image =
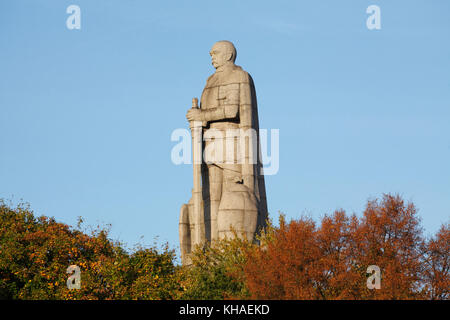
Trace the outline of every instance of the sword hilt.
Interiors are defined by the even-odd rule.
[[[193,98],[192,101],[192,108],[198,108],[198,98]]]

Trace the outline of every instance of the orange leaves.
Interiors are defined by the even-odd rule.
[[[369,201],[361,219],[354,216],[348,218],[343,210],[337,211],[331,216],[324,216],[318,228],[310,219],[302,218],[286,223],[283,217],[280,221],[280,227],[269,230],[270,241],[262,240],[263,246],[253,247],[246,252],[247,258],[243,269],[247,286],[252,298],[267,299],[441,299],[449,297],[450,250],[449,227],[443,227],[436,237],[426,243],[422,235],[422,230],[414,204],[407,204],[398,196],[384,195],[382,199]],[[367,275],[366,270],[369,265],[377,265],[381,270],[381,290],[369,290],[366,285]],[[424,271],[425,261],[427,266]]]
[[[248,251],[247,263],[244,268],[246,275],[248,288],[253,298],[264,299],[328,299],[328,288],[327,281],[334,276],[341,266],[337,265],[342,257],[342,227],[335,223],[332,218],[326,217],[322,228],[317,228],[314,222],[310,219],[302,217],[298,220],[285,223],[284,219],[280,219],[280,227],[274,229],[272,239],[262,248],[255,247]],[[342,219],[342,214],[332,217]]]
[[[247,264],[244,269],[247,275],[247,285],[254,298],[261,298],[278,299],[281,297],[288,299],[313,298],[314,294],[310,289],[308,283],[313,275],[314,271],[314,259],[311,257],[316,257],[320,254],[318,248],[315,244],[315,235],[316,231],[314,222],[308,219],[301,218],[299,221],[291,221],[288,225],[282,220],[280,220],[280,229],[275,231],[274,236],[275,240],[268,242],[265,250],[260,250],[258,247],[248,252]]]
[[[12,209],[0,202],[0,299],[176,299],[180,298],[203,299],[246,298],[271,299],[449,299],[450,282],[450,224],[444,225],[432,239],[424,239],[415,207],[397,196],[385,195],[381,199],[369,201],[361,217],[349,216],[342,210],[324,216],[319,223],[305,217],[287,222],[282,215],[278,228],[270,224],[259,240],[259,245],[236,239],[217,242],[214,247],[199,248],[193,258],[194,266],[187,268],[175,266],[175,252],[166,245],[160,249],[138,247],[130,254],[119,244],[108,239],[108,230],[96,229],[88,234],[48,219],[36,219],[28,209],[20,207]],[[81,269],[81,290],[68,290],[66,269],[73,264]],[[372,264],[381,269],[381,289],[367,289],[367,268]]]
[[[423,253],[421,249],[424,241],[417,212],[413,204],[406,204],[399,196],[386,195],[380,200],[369,201],[359,227],[354,231],[355,258],[358,263],[363,266],[374,264],[380,267],[382,271],[382,289],[374,291],[362,290],[368,298],[385,299],[412,299],[420,296],[420,282]]]
[[[425,292],[430,299],[450,299],[450,223],[441,226],[441,227],[437,234],[432,238],[428,242],[424,247],[425,256],[424,263],[425,267],[423,273],[426,285],[425,286]]]

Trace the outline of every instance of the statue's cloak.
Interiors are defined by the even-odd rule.
[[[238,116],[232,119],[227,119],[209,123],[205,129],[205,133],[209,128],[220,129],[235,127],[241,129],[241,132],[247,132],[248,129],[253,129],[255,134],[251,140],[252,146],[250,146],[246,143],[243,156],[244,161],[241,166],[243,182],[254,194],[258,203],[258,229],[265,226],[268,215],[265,185],[261,155],[257,101],[254,83],[250,75],[239,66],[235,65],[220,72],[216,72],[208,78],[206,85],[203,91],[199,107],[205,110],[220,107],[225,107],[238,105]],[[217,162],[217,166],[224,168],[227,166]]]

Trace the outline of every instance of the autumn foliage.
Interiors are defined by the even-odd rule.
[[[108,230],[100,228],[91,231],[90,234],[71,228],[67,224],[58,223],[53,219],[45,217],[36,218],[26,206],[12,207],[0,202],[0,299],[107,299],[174,299],[181,291],[174,261],[175,253],[166,246],[159,252],[156,247],[139,248],[130,254],[123,249],[120,243],[111,241],[108,237]],[[66,284],[69,275],[65,272],[70,265],[77,265],[81,271],[81,288],[77,290],[69,290]]]
[[[427,241],[423,236],[416,210],[413,204],[407,204],[398,196],[386,195],[380,200],[369,201],[362,217],[358,219],[355,215],[348,217],[344,211],[336,211],[333,215],[324,217],[319,227],[310,218],[303,218],[287,223],[282,216],[279,228],[270,228],[262,238],[262,246],[254,246],[245,252],[247,256],[244,272],[247,286],[252,298],[263,299],[449,299],[449,245],[450,241],[448,225],[442,227],[436,237]],[[381,271],[381,289],[371,289],[367,288],[367,268],[371,265],[377,265]]]
[[[432,299],[447,300],[450,295],[450,224],[444,224],[434,236],[427,238],[423,234],[416,208],[412,203],[405,203],[399,196],[385,195],[380,199],[370,200],[361,216],[347,215],[343,209],[324,216],[319,223],[308,217],[287,221],[281,214],[278,227],[269,221],[268,226],[254,244],[238,239],[228,239],[195,250],[192,266],[184,267],[177,264],[175,252],[166,245],[161,248],[137,246],[131,253],[124,249],[122,244],[111,240],[107,229],[98,227],[90,232],[82,231],[46,217],[35,217],[27,206],[12,207],[0,201],[0,299],[324,299]],[[81,270],[81,290],[68,290],[66,283],[68,276],[66,270],[69,265],[78,265]],[[370,289],[367,285],[369,278],[368,267],[376,265],[381,271],[380,289]]]

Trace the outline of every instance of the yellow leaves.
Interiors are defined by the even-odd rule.
[[[14,291],[10,294],[17,298],[26,299],[167,299],[172,299],[176,294],[173,289],[181,291],[177,282],[179,278],[174,265],[175,254],[167,246],[161,250],[154,248],[141,248],[130,254],[119,244],[108,239],[107,232],[97,231],[90,235],[84,233],[78,230],[73,231],[65,225],[44,218],[35,220],[30,212],[30,217],[26,218],[17,212],[11,212],[8,217],[0,215],[5,224],[0,225],[0,234],[3,226],[10,226],[0,238],[0,267],[7,266],[8,270],[4,280],[9,281],[17,281],[17,287],[11,286]],[[81,290],[67,290],[66,282],[69,276],[66,272],[67,267],[72,264],[79,266],[82,271],[81,276]],[[13,264],[10,259],[15,259]]]

